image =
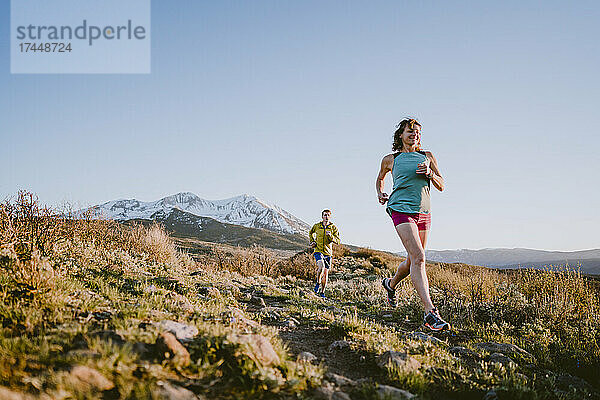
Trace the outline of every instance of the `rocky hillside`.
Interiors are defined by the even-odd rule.
[[[433,300],[454,329],[436,334],[423,330],[421,305],[409,280],[400,283],[397,308],[386,308],[380,281],[400,259],[390,254],[363,249],[351,251],[338,246],[326,300],[312,294],[313,265],[307,253],[282,258],[258,246],[250,249],[215,244],[193,257],[177,249],[172,239],[159,226],[129,227],[108,221],[61,221],[22,198],[19,204],[4,203],[0,209],[0,398],[28,399],[87,398],[220,399],[258,398],[383,399],[600,399],[600,355],[599,290],[596,283],[570,272],[523,271],[503,273],[464,264],[427,264]]]

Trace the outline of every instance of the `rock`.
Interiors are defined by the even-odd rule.
[[[492,389],[488,391],[483,398],[483,400],[498,400],[498,396],[495,390],[493,389]]]
[[[316,360],[317,360],[317,357],[313,354],[309,352],[302,352],[298,355],[297,360],[299,362],[311,363]]]
[[[429,342],[433,344],[440,345],[441,343],[441,345],[445,344],[444,342],[437,338],[426,334],[422,332],[412,332],[406,336],[409,338],[415,340]]]
[[[158,323],[159,330],[170,332],[175,335],[178,340],[184,341],[193,339],[198,333],[198,329],[194,326],[170,320],[163,320]]]
[[[179,386],[176,386],[164,381],[158,381],[157,384],[158,389],[153,392],[153,398],[160,400],[198,400],[199,398],[194,393],[189,390]]]
[[[335,391],[333,389],[331,385],[326,383],[321,386],[315,389],[313,396],[314,399],[327,400],[331,400]]]
[[[471,359],[472,358],[477,358],[480,356],[472,350],[466,348],[461,346],[455,346],[448,349],[448,352],[458,357]]]
[[[168,359],[171,359],[176,366],[183,367],[188,366],[191,362],[191,358],[189,353],[185,347],[180,343],[172,333],[168,332],[162,332],[156,340],[155,346],[156,352],[160,355]]]
[[[7,388],[4,387],[0,387],[0,399],[5,400],[27,400],[34,399],[34,397],[29,395],[17,392],[12,391]]]
[[[380,355],[377,359],[377,365],[382,368],[386,368],[390,366],[397,368],[402,371],[407,372],[418,370],[421,366],[421,363],[406,353],[392,351],[388,351]]]
[[[280,364],[280,359],[269,340],[263,336],[258,334],[242,335],[235,334],[231,336],[232,341],[242,344],[247,344],[249,352],[247,355],[254,359],[264,366],[275,365]]]
[[[367,377],[362,377],[364,378],[360,378],[355,381],[357,385],[361,386],[368,385],[372,383],[372,379]]]
[[[335,391],[332,396],[331,399],[334,400],[351,400],[350,396],[344,392],[342,391]]]
[[[394,400],[405,400],[412,399],[416,397],[415,395],[407,391],[390,386],[386,385],[379,385],[376,393],[379,399]]]
[[[329,372],[328,371],[325,375],[325,379],[326,379],[330,382],[339,387],[348,386],[355,386],[356,382],[355,381],[344,376]]]
[[[207,295],[214,298],[220,297],[221,295],[220,291],[217,288],[213,287],[209,287],[207,291]]]
[[[338,350],[345,349],[349,348],[350,346],[349,342],[348,342],[344,340],[338,340],[340,341],[335,341],[329,346],[329,350],[330,352]]]
[[[531,354],[517,346],[512,344],[504,343],[488,342],[483,343],[477,343],[473,345],[484,350],[490,353],[500,353],[509,357],[514,360],[515,359],[522,358],[529,361],[534,360],[534,358]]]
[[[126,344],[122,336],[114,331],[110,330],[102,330],[100,331],[95,331],[88,334],[89,338],[99,338],[104,341],[109,341],[115,344],[120,345]]]
[[[71,369],[69,376],[75,385],[77,387],[82,391],[105,391],[114,388],[114,384],[95,369],[81,365],[77,365]]]
[[[448,349],[449,353],[459,358],[470,367],[476,367],[479,363],[481,359],[481,356],[472,350],[461,346],[455,346]]]
[[[250,300],[250,304],[251,303],[262,308],[266,307],[266,304],[263,298],[258,296],[252,296]]]
[[[508,367],[511,365],[516,365],[516,363],[510,358],[500,353],[494,353],[486,357],[485,361],[492,363],[500,364],[506,367]]]

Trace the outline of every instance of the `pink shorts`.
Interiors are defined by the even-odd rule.
[[[396,226],[402,223],[414,223],[417,227],[419,231],[429,230],[431,225],[431,214],[415,213],[408,214],[406,213],[402,213],[392,210],[391,213],[391,217],[395,226]]]

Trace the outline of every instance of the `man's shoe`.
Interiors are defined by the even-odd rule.
[[[438,310],[434,308],[428,313],[424,314],[424,325],[433,331],[441,331],[450,329],[450,324],[443,320],[440,316]]]
[[[319,293],[319,283],[317,282],[314,288],[314,293],[318,295]]]
[[[383,286],[387,293],[387,305],[391,307],[396,307],[395,293],[395,289],[392,289],[389,283],[390,282],[390,278],[384,278],[382,282],[382,286]]]
[[[326,297],[324,293],[324,291],[322,291],[318,293],[318,296],[322,297],[324,300]]]

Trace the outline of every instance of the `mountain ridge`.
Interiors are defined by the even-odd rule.
[[[151,219],[132,219],[123,222],[128,223],[140,223],[147,225],[155,221],[161,224],[177,239],[191,238],[202,241],[249,247],[256,245],[274,249],[300,251],[309,246],[307,236],[296,233],[288,234],[276,232],[262,228],[254,228],[220,222],[212,218],[198,216],[176,208],[166,212],[161,210],[153,214]]]
[[[83,211],[91,210],[100,217],[122,221],[137,219],[153,219],[154,215],[166,214],[175,208],[200,217],[208,217],[220,222],[252,228],[260,228],[284,234],[306,234],[309,229],[309,225],[289,212],[278,206],[269,203],[248,194],[244,194],[221,200],[210,200],[204,199],[190,192],[180,192],[155,201],[143,202],[136,199],[124,199],[112,200],[89,208]]]
[[[539,250],[523,248],[486,248],[477,250],[466,249],[452,250],[426,250],[426,258],[431,261],[450,263],[461,263],[496,268],[532,268],[557,267],[580,268],[582,272],[593,274],[600,274],[600,249],[590,249],[574,251],[559,251]]]

